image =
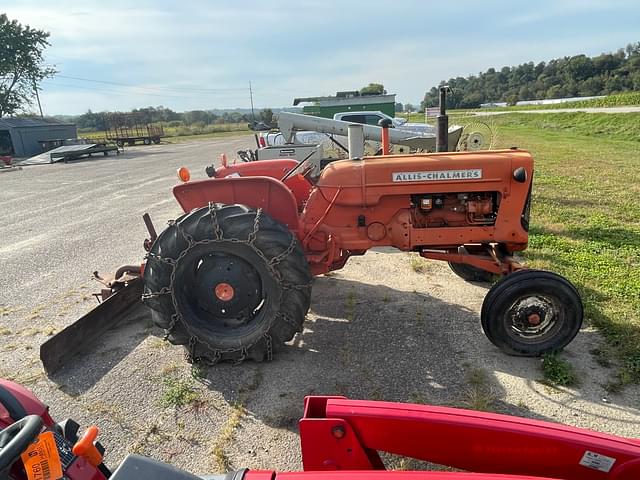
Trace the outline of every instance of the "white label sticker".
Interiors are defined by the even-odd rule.
[[[616,461],[616,458],[609,457],[604,455],[589,451],[585,451],[583,456],[579,463],[580,465],[607,473],[610,471]]]
[[[482,169],[467,169],[463,170],[426,171],[418,172],[392,172],[392,178],[393,182],[408,182],[431,181],[464,180],[474,180],[482,178]]]

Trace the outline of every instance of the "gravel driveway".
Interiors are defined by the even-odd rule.
[[[599,365],[589,352],[602,342],[597,332],[586,328],[563,354],[577,369],[582,384],[574,389],[556,389],[541,384],[540,360],[506,357],[482,335],[478,315],[486,288],[464,283],[442,263],[424,261],[424,272],[414,272],[411,254],[384,250],[353,258],[342,271],[315,279],[311,311],[304,329],[271,363],[226,365],[194,370],[184,361],[182,349],[163,342],[142,307],[129,315],[125,326],[109,334],[95,351],[49,380],[43,373],[38,357],[38,346],[52,334],[93,307],[98,284],[89,280],[92,270],[111,271],[121,263],[135,263],[142,258],[142,241],[147,235],[140,215],[149,211],[158,228],[180,212],[170,192],[178,165],[190,166],[194,178],[204,177],[204,168],[225,151],[231,158],[237,149],[251,146],[252,137],[127,149],[126,155],[67,164],[28,167],[0,176],[0,199],[2,206],[0,256],[0,375],[23,382],[49,404],[55,418],[74,417],[84,425],[99,424],[109,465],[116,465],[128,453],[137,451],[197,473],[242,467],[292,470],[301,468],[296,425],[305,394],[344,394],[348,397],[487,407],[496,411],[571,424],[627,436],[640,436],[640,389],[634,386],[612,397],[602,387],[616,371]],[[177,406],[179,394],[185,394],[186,405]]]

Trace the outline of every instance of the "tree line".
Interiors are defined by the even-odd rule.
[[[177,112],[162,106],[155,107],[151,106],[132,110],[128,112],[94,112],[90,110],[72,119],[76,124],[78,128],[86,130],[103,131],[107,130],[111,127],[138,124],[146,124],[163,123],[169,126],[191,126],[196,125],[203,126],[215,124],[221,124],[251,122],[253,118],[251,113],[244,113],[232,111],[217,113],[207,110],[195,110],[183,112]],[[256,120],[271,123],[273,116],[272,109],[264,109],[255,113]]]
[[[502,102],[513,104],[518,101],[586,96],[608,95],[630,91],[640,91],[640,42],[635,42],[614,53],[605,53],[592,57],[584,55],[569,56],[535,64],[531,62],[521,64],[517,66],[506,66],[498,70],[491,68],[476,75],[452,78],[446,81],[441,81],[439,85],[449,85],[453,91],[448,98],[448,107],[453,108],[478,108],[481,103]],[[421,109],[438,104],[438,87],[432,87],[425,95],[421,105]]]

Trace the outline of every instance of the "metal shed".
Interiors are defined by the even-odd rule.
[[[303,113],[309,115],[327,118],[333,118],[334,114],[349,111],[380,111],[392,117],[395,117],[395,94],[374,95],[362,94],[358,91],[347,91],[343,92],[337,92],[336,96],[316,97],[295,98],[293,105],[296,106],[301,103],[310,103],[312,104],[303,106]]]
[[[0,154],[9,155],[20,157],[36,155],[44,151],[43,145],[55,145],[57,141],[73,138],[77,138],[77,130],[75,124],[62,123],[54,120],[39,118],[0,118]]]

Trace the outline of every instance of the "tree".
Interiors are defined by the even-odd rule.
[[[453,90],[446,100],[450,108],[466,108],[477,107],[482,103],[502,101],[512,104],[524,100],[559,98],[580,96],[602,95],[637,90],[640,77],[640,42],[630,44],[614,53],[605,53],[592,57],[577,55],[554,59],[536,64],[530,62],[515,66],[505,66],[499,69],[493,68],[465,78],[459,77],[440,82],[440,85],[448,84]],[[432,87],[425,94],[421,107],[434,106],[438,104],[438,87]]]
[[[408,113],[414,112],[415,111],[415,107],[410,103],[406,103],[404,106],[404,111]]]
[[[259,116],[260,121],[261,121],[267,125],[271,125],[273,122],[273,118],[274,114],[272,110],[273,109],[267,108],[260,111]]]
[[[382,84],[373,83],[369,83],[368,85],[360,89],[360,94],[363,95],[379,95],[386,94],[387,92]]]
[[[50,45],[48,41],[49,33],[44,31],[21,25],[15,20],[10,21],[6,14],[0,14],[0,117],[13,114],[32,103],[35,89],[40,81],[55,74],[55,70],[44,65],[43,51]]]
[[[396,102],[395,105],[395,112],[403,112],[404,108],[403,104],[400,102]]]

